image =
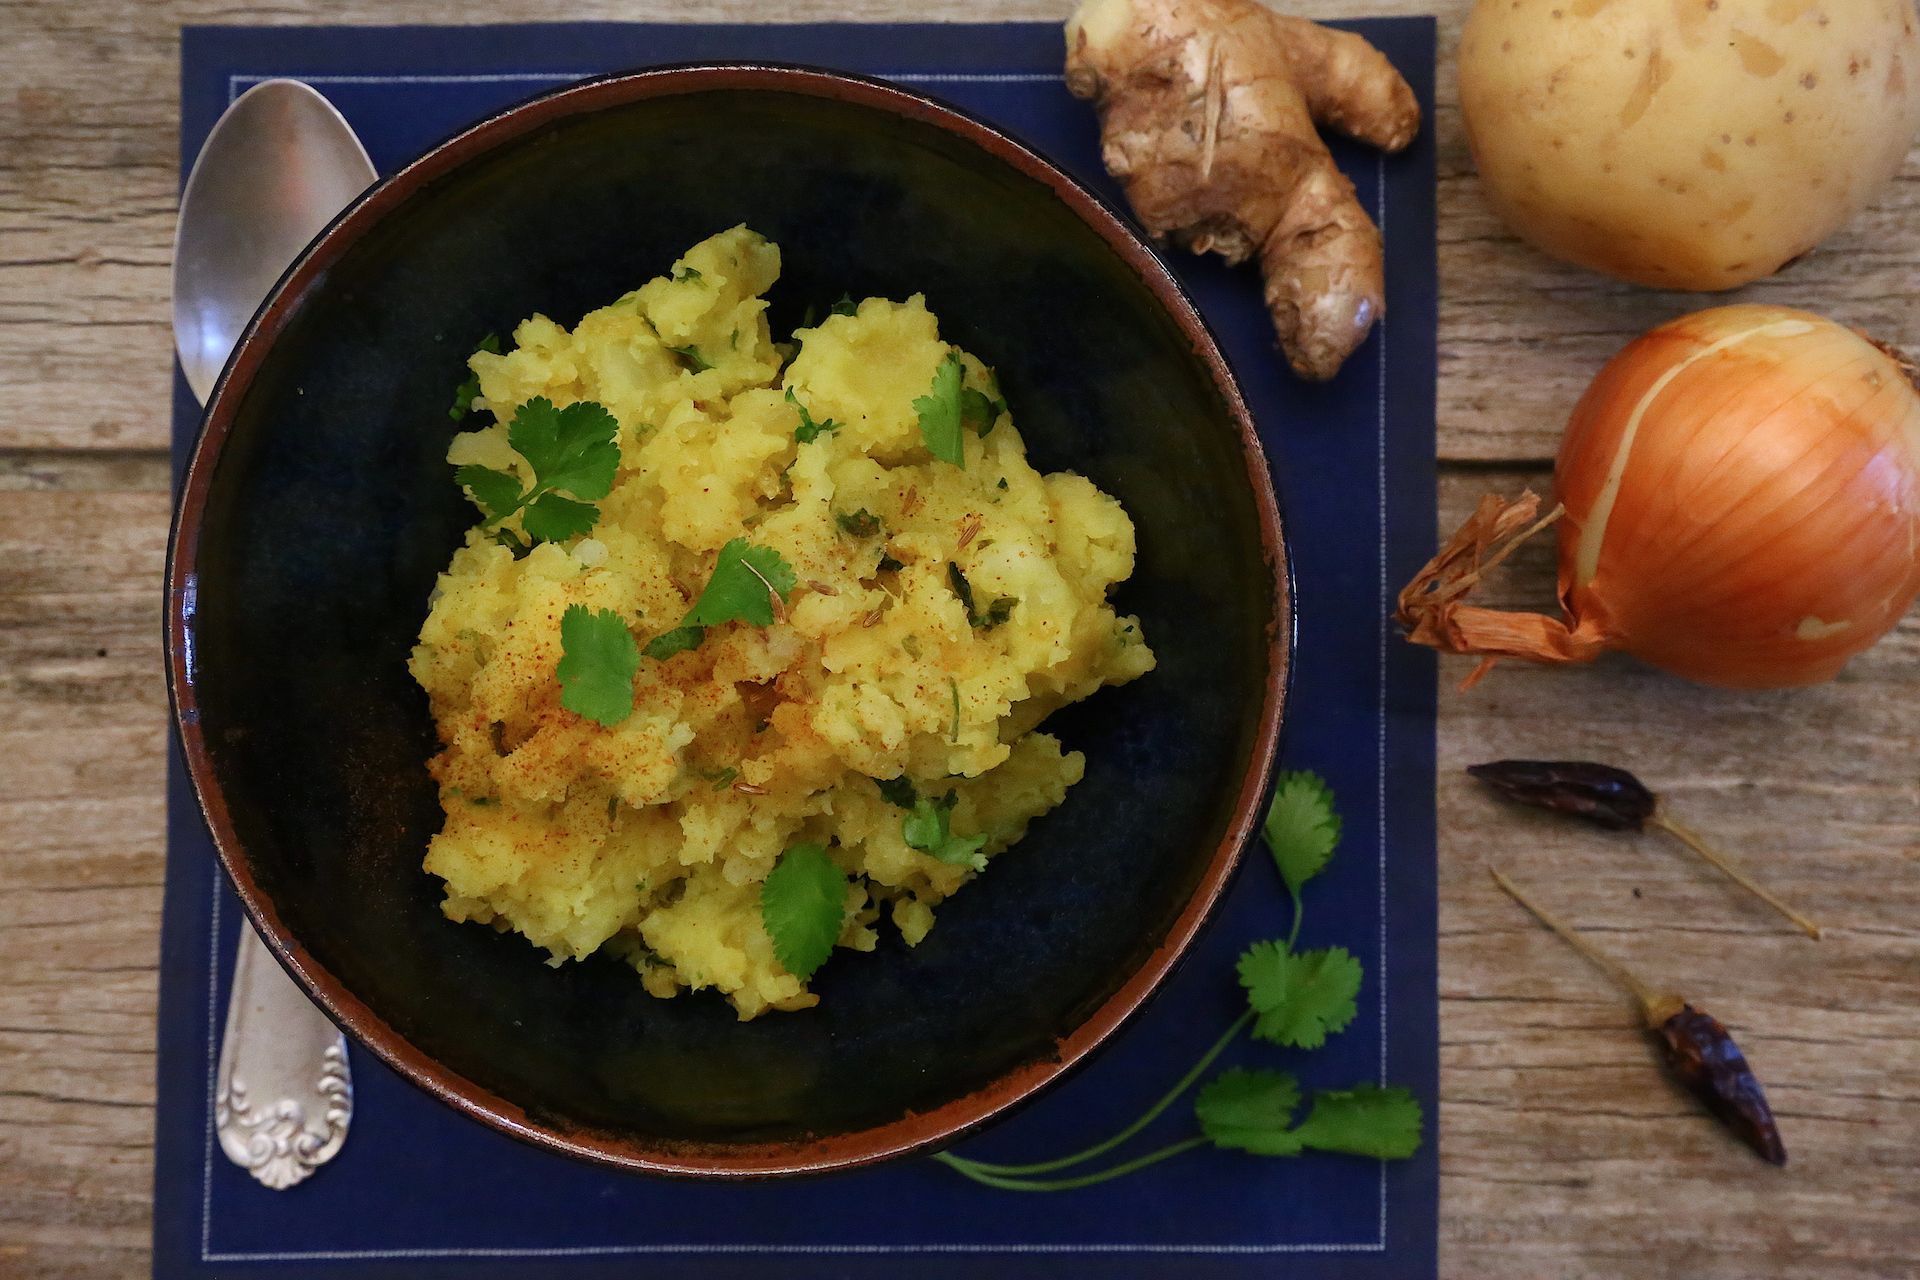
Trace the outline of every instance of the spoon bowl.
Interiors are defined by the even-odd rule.
[[[180,364],[196,398],[205,403],[247,322],[288,266],[335,215],[375,181],[378,174],[353,131],[325,97],[297,80],[268,80],[244,92],[220,118],[194,164],[183,192],[173,255],[173,324]]]

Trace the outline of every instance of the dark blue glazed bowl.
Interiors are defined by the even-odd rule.
[[[861,1164],[952,1139],[1050,1082],[1110,1035],[1167,974],[1217,899],[1257,819],[1281,720],[1292,632],[1283,539],[1265,462],[1232,375],[1192,304],[1128,225],[1073,180],[988,126],[901,89],[824,72],[757,66],[679,67],[589,82],[522,104],[455,137],[370,192],[317,239],[261,308],[216,389],[183,487],[168,567],[168,671],[182,745],[213,836],[249,913],[288,969],[341,1024],[394,1067],[449,1103],[534,1142],[632,1169],[722,1175],[806,1172]],[[776,332],[838,295],[926,293],[945,333],[994,366],[1039,467],[1080,471],[1123,502],[1138,527],[1139,563],[1118,604],[1141,615],[1159,670],[1057,715],[1049,727],[1088,758],[1085,780],[987,875],[941,908],[938,928],[912,951],[894,938],[822,970],[817,1009],[741,1023],[711,994],[658,1002],[610,957],[552,970],[523,938],[445,921],[421,857],[441,817],[424,763],[437,746],[426,703],[404,667],[434,581],[472,516],[445,465],[448,397],[477,338],[538,310],[567,323],[661,270],[689,243],[743,220],[781,244],[786,271],[772,298]]]

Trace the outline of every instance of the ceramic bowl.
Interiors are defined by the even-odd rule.
[[[1193,305],[1124,218],[1031,151],[979,121],[903,89],[796,67],[718,65],[670,68],[588,82],[526,102],[457,135],[369,192],[319,237],[264,303],[221,377],[183,485],[168,566],[168,674],[185,757],[214,840],[250,916],[299,983],[364,1046],[446,1103],[532,1142],[631,1169],[717,1176],[808,1172],[864,1164],[948,1141],[1031,1095],[1106,1041],[1167,975],[1221,893],[1255,822],[1276,752],[1292,633],[1284,544],[1267,468],[1231,372]],[[525,939],[441,917],[442,886],[420,864],[441,816],[424,763],[437,746],[426,702],[404,666],[436,578],[473,514],[449,476],[447,401],[478,338],[539,310],[566,323],[664,270],[686,245],[743,221],[781,245],[786,271],[770,297],[776,333],[838,296],[926,294],[947,335],[994,366],[1038,467],[1080,471],[1123,502],[1138,528],[1139,565],[1116,602],[1141,617],[1159,669],[1056,715],[1048,727],[1086,755],[1086,779],[1012,851],[944,906],[927,941],[910,950],[888,931],[876,954],[844,957],[817,977],[818,1008],[744,1023],[713,993],[656,1001],[611,957],[551,968]]]

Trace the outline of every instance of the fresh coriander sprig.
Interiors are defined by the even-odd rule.
[[[987,835],[958,836],[951,831],[951,813],[957,801],[957,794],[950,789],[943,797],[928,797],[920,794],[910,778],[903,776],[891,779],[874,779],[882,797],[894,806],[908,811],[902,822],[903,839],[910,848],[926,853],[942,862],[984,870],[987,861],[981,851],[988,840]]]
[[[977,608],[976,599],[970,581],[956,562],[948,561],[947,568],[949,586],[961,603],[973,629],[990,630],[1005,623],[1010,617],[1013,609],[1019,602],[1017,597],[995,596],[984,610]]]
[[[667,350],[684,361],[689,371],[697,375],[708,371],[714,367],[711,361],[705,358],[696,346],[690,344],[683,346],[666,346]]]
[[[785,400],[797,410],[800,421],[793,434],[796,442],[804,444],[814,442],[821,434],[837,430],[840,424],[830,418],[818,421],[814,420],[805,405],[800,402],[792,388],[788,388],[785,393]]]
[[[804,843],[787,849],[763,883],[761,895],[762,921],[780,964],[801,981],[808,980],[829,957],[843,925],[848,880],[821,843]]]
[[[977,872],[986,869],[986,859],[981,851],[989,838],[984,834],[961,837],[950,832],[950,816],[956,802],[956,792],[949,791],[941,798],[918,797],[903,824],[903,836],[909,847],[924,852],[944,863],[968,866]]]
[[[960,394],[962,423],[983,438],[991,433],[1000,415],[1007,413],[1006,401],[971,388],[963,388]]]
[[[911,779],[904,774],[898,777],[889,779],[874,779],[876,786],[884,799],[894,806],[905,809],[914,809],[918,799],[917,791]]]
[[[602,405],[585,400],[558,409],[545,397],[534,397],[519,407],[508,427],[508,444],[526,460],[535,477],[524,490],[517,474],[472,464],[456,468],[455,479],[488,515],[482,526],[491,530],[518,512],[526,535],[538,541],[563,541],[590,531],[599,517],[598,501],[610,492],[621,455],[617,444],[618,422]]]
[[[964,430],[969,428],[983,439],[992,431],[1000,416],[1007,412],[1006,402],[997,396],[964,386],[964,365],[957,353],[950,351],[937,368],[928,394],[913,401],[924,443],[933,456],[959,467],[965,467]]]
[[[653,638],[645,648],[646,656],[660,661],[703,643],[706,628],[735,620],[762,627],[771,625],[778,613],[783,615],[785,602],[797,583],[796,574],[776,550],[748,543],[744,538],[734,538],[723,546],[703,591],[677,627]]]
[[[870,537],[881,531],[881,520],[863,507],[852,513],[842,512],[835,512],[834,517],[838,527],[851,536],[858,538]]]
[[[1302,1097],[1299,1083],[1289,1072],[1231,1069],[1201,1088],[1193,1107],[1201,1135],[1181,1139],[1131,1160],[1072,1177],[1044,1177],[1107,1155],[1139,1134],[1191,1089],[1246,1029],[1264,1042],[1311,1049],[1351,1024],[1363,975],[1359,962],[1339,946],[1301,953],[1295,951],[1303,914],[1300,889],[1325,868],[1339,840],[1341,824],[1325,781],[1308,772],[1282,775],[1262,829],[1264,837],[1294,905],[1294,918],[1288,939],[1255,943],[1241,956],[1237,970],[1249,1006],[1167,1093],[1120,1131],[1077,1152],[1051,1160],[1021,1164],[985,1163],[944,1152],[934,1157],[973,1181],[1011,1191],[1065,1191],[1109,1181],[1207,1144],[1269,1156],[1295,1156],[1313,1150],[1382,1158],[1406,1158],[1419,1148],[1423,1119],[1420,1105],[1406,1089],[1369,1084],[1315,1094],[1304,1118],[1296,1119]]]
[[[1332,947],[1296,954],[1275,940],[1255,944],[1242,954],[1236,969],[1252,1010],[1256,1013],[1253,1036],[1265,1042],[1306,1049],[1321,1048],[1328,1035],[1344,1029],[1356,1015],[1356,998],[1364,977],[1360,963],[1342,947]]]
[[[561,627],[563,654],[557,668],[562,706],[611,728],[631,715],[634,699],[632,681],[638,667],[638,648],[622,617],[613,610],[594,611],[575,603],[562,614]]]
[[[556,673],[562,686],[562,705],[611,728],[626,718],[633,706],[632,684],[641,654],[658,661],[700,645],[709,626],[737,620],[760,627],[770,625],[797,583],[794,572],[776,551],[734,538],[722,548],[708,582],[680,626],[654,637],[642,650],[619,615],[609,609],[595,613],[578,604],[570,606],[562,617],[562,655]]]
[[[1333,795],[1324,780],[1310,771],[1282,773],[1263,823],[1263,836],[1293,903],[1294,921],[1286,946],[1290,951],[1297,940],[1302,914],[1301,887],[1323,870],[1342,837],[1342,820],[1333,803]]]
[[[460,423],[472,410],[472,402],[481,395],[478,374],[469,372],[468,376],[457,388],[448,415],[451,420]],[[489,333],[481,340],[476,349],[476,353],[500,354],[501,341],[497,333]]]
[[[1218,1147],[1271,1156],[1294,1156],[1311,1149],[1387,1159],[1405,1159],[1419,1149],[1423,1114],[1417,1101],[1404,1087],[1363,1084],[1349,1090],[1324,1090],[1315,1095],[1307,1116],[1296,1124],[1294,1118],[1301,1096],[1298,1080],[1286,1072],[1231,1069],[1207,1085],[1196,1098],[1195,1111],[1206,1137]]]
[[[963,366],[958,354],[949,353],[937,368],[928,394],[913,401],[923,441],[933,456],[963,469],[965,462],[962,428],[963,421],[962,388]]]

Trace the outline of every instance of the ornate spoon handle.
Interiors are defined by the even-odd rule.
[[[227,1156],[266,1186],[279,1190],[295,1185],[336,1154],[344,1142],[352,1115],[352,1086],[344,1036],[280,967],[249,922],[242,922],[216,1082],[215,1123],[221,1146]]]

